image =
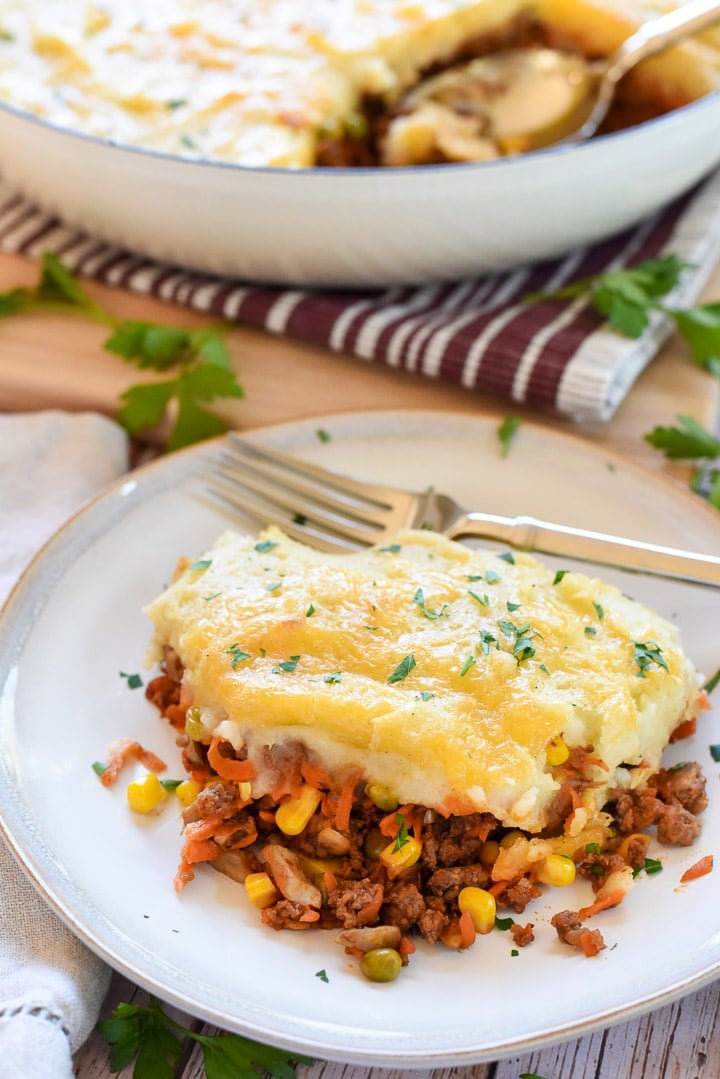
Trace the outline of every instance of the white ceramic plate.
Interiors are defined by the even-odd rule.
[[[178,759],[170,729],[118,673],[140,671],[150,629],[140,609],[164,585],[178,556],[198,553],[228,521],[194,495],[197,478],[218,446],[210,444],[163,460],[125,479],[66,526],[40,555],[13,595],[0,625],[0,816],[4,834],[45,897],[86,942],[118,969],[165,1000],[232,1030],[322,1058],[386,1065],[465,1064],[519,1052],[631,1017],[706,983],[720,973],[720,939],[714,874],[681,887],[679,877],[700,855],[720,851],[720,794],[708,744],[718,741],[717,714],[704,713],[695,738],[670,749],[669,760],[699,759],[709,775],[710,803],[699,842],[691,849],[662,850],[663,872],[641,881],[621,907],[596,919],[609,947],[593,960],[560,945],[548,920],[555,911],[585,903],[587,890],[551,891],[522,917],[536,923],[536,941],[513,958],[508,934],[496,931],[463,954],[422,946],[395,984],[379,985],[365,981],[329,932],[277,933],[261,928],[240,887],[205,866],[179,897],[171,887],[180,849],[178,807],[169,799],[157,815],[139,819],[126,808],[123,783],[104,789],[90,767],[119,736],[134,737],[172,763]],[[623,464],[592,445],[524,424],[507,459],[500,458],[493,420],[444,413],[389,413],[328,417],[265,430],[254,437],[335,468],[416,488],[434,484],[471,505],[502,513],[527,512],[570,523],[718,553],[720,519],[693,496]],[[689,652],[708,676],[720,665],[716,591],[609,572],[604,574],[679,623]],[[332,437],[325,443],[316,434],[321,427]]]
[[[0,168],[5,178],[69,224],[142,255],[192,269],[254,281],[307,286],[379,286],[462,278],[556,256],[626,229],[691,187],[720,162],[720,93],[714,93],[670,114],[579,146],[561,146],[491,162],[399,168],[264,169],[182,158],[116,144],[56,126],[0,103]]]

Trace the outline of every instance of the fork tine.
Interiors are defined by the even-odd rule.
[[[336,545],[344,541],[360,547],[372,544],[383,532],[382,524],[353,517],[324,506],[310,497],[305,497],[264,473],[256,475],[244,467],[241,471],[237,466],[229,468],[221,462],[217,472],[210,478],[213,486],[220,497],[240,509],[248,505],[254,507],[254,515],[262,517],[265,523],[269,521],[302,530],[307,539],[311,530],[319,535],[319,530],[332,536]]]
[[[219,458],[210,482],[227,496],[232,487],[242,492],[242,496],[261,500],[264,520],[300,527],[306,540],[318,543],[320,535],[326,535],[334,547],[349,543],[356,548],[377,543],[400,527],[412,526],[418,497],[410,492],[397,491],[362,482],[245,441],[234,434],[228,440],[230,446]],[[234,499],[234,503],[240,507],[242,500]]]
[[[284,511],[261,497],[256,497],[249,489],[245,489],[235,482],[229,485],[223,483],[220,477],[212,477],[212,483],[206,486],[198,492],[201,497],[208,500],[214,505],[218,504],[223,508],[229,508],[235,513],[240,512],[254,520],[259,526],[264,526],[271,522],[278,524],[288,536],[322,550],[337,553],[350,550],[363,550],[370,541],[361,542],[353,541],[347,537],[333,534],[327,529],[320,531],[309,522],[304,521],[288,511]]]
[[[394,506],[389,500],[387,488],[364,482],[298,459],[277,451],[248,442],[235,432],[228,432],[228,438],[232,449],[228,452],[246,465],[250,457],[256,467],[268,466],[282,471],[293,478],[293,490],[301,478],[312,485],[317,497],[332,493],[334,505],[335,495],[349,506],[354,502],[363,510],[363,517],[374,508],[389,510]]]

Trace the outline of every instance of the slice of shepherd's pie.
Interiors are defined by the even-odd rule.
[[[665,842],[690,844],[700,828],[695,815],[705,807],[704,779],[695,765],[659,772],[661,753],[673,735],[685,733],[705,703],[697,672],[683,651],[676,627],[606,583],[575,572],[554,572],[523,553],[500,555],[468,548],[429,531],[403,531],[390,543],[359,553],[327,556],[270,528],[259,536],[227,532],[197,562],[181,564],[173,582],[146,610],[156,629],[151,657],[164,666],[147,693],[177,728],[186,766],[196,782],[196,796],[184,813],[184,845],[177,888],[193,878],[193,864],[206,861],[244,883],[265,924],[278,928],[337,927],[346,947],[366,957],[388,948],[405,962],[415,934],[459,948],[494,926],[496,906],[522,911],[544,884],[567,884],[580,871],[597,891],[584,916],[619,902],[632,885],[634,868],[645,863],[651,823]],[[594,955],[603,941],[576,921],[556,926],[563,938]],[[519,945],[533,938],[531,926],[513,928]]]

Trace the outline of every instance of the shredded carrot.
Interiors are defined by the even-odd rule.
[[[341,790],[338,800],[335,818],[335,826],[340,832],[345,831],[349,828],[350,818],[354,796],[355,788],[357,784],[357,776],[353,774],[344,784]]]
[[[257,775],[257,771],[253,763],[248,760],[240,761],[230,758],[223,757],[219,750],[220,739],[213,738],[207,754],[208,762],[217,774],[222,778],[233,781],[250,781]]]
[[[182,852],[182,861],[188,864],[206,861],[212,861],[220,855],[222,849],[211,839],[191,839],[185,843]]]
[[[467,910],[461,913],[458,924],[460,932],[460,949],[465,949],[470,947],[475,942],[476,936],[476,930],[471,915]]]
[[[270,824],[274,823],[275,817],[274,811],[270,810],[263,809],[259,810],[257,814],[259,818],[265,822]]]
[[[304,760],[300,767],[300,771],[303,778],[307,783],[317,789],[326,788],[331,785],[328,775],[322,769],[306,760]]]
[[[182,860],[174,878],[174,890],[179,893],[183,888],[195,878],[194,872],[188,863]]]
[[[609,767],[604,761],[599,758],[589,756],[584,759],[583,767],[588,766],[594,766],[599,768],[605,771],[609,771]]]
[[[323,881],[326,891],[329,892],[333,891],[337,886],[337,879],[333,873],[329,870],[325,870],[323,876]]]
[[[381,819],[378,826],[381,834],[391,839],[396,837],[399,831],[399,824],[396,818],[399,814],[399,809],[387,815]]]
[[[603,896],[599,895],[592,904],[582,908],[578,912],[579,918],[583,921],[592,916],[606,909],[611,908],[620,904],[627,894],[626,890],[620,889],[616,889]]]
[[[701,858],[684,872],[680,879],[681,884],[699,878],[710,873],[713,869],[714,860],[712,855],[706,855]]]
[[[398,945],[397,950],[402,957],[405,958],[412,954],[416,951],[416,945],[410,938],[403,936]]]
[[[184,730],[186,722],[186,709],[180,705],[170,704],[165,710],[164,715],[168,720],[172,726],[179,730]]]
[[[581,932],[579,939],[582,949],[586,957],[593,957],[597,955],[601,949],[598,943],[595,935],[591,930],[585,929]]]
[[[672,732],[669,739],[670,744],[691,736],[696,733],[697,722],[695,717],[694,717],[679,724]]]
[[[159,757],[144,748],[140,743],[125,739],[115,743],[110,749],[106,766],[100,777],[102,784],[108,787],[114,784],[126,762],[132,758],[138,760],[150,771],[157,773],[165,771],[167,766]]]
[[[212,816],[197,821],[193,821],[187,824],[184,831],[185,838],[191,840],[204,840],[216,834],[220,829],[222,825],[221,817]]]
[[[377,887],[375,895],[371,902],[360,910],[355,916],[356,920],[358,926],[365,926],[372,923],[376,918],[384,901],[384,891],[382,887]]]
[[[313,923],[318,921],[320,917],[319,912],[315,910],[309,909],[304,912],[301,916],[299,920],[306,923]]]

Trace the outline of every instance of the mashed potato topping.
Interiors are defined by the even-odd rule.
[[[362,163],[383,163],[382,138],[374,124],[384,110],[395,108],[424,75],[471,55],[511,43],[531,25],[560,44],[593,56],[613,49],[654,7],[646,0],[621,5],[612,0],[317,0],[301,7],[293,0],[127,0],[0,0],[0,99],[67,128],[123,143],[148,147],[179,155],[216,159],[256,166],[304,167],[319,164],[353,164],[358,153]],[[649,66],[644,89],[669,107],[706,91],[715,84],[718,55],[713,38],[707,36]],[[477,138],[463,141],[450,121],[452,137],[427,152],[452,157],[478,156]],[[395,146],[384,163],[407,163]]]
[[[358,554],[328,556],[292,541],[274,528],[259,537],[227,533],[147,608],[156,630],[155,657],[170,648],[184,669],[184,689],[208,738],[220,736],[254,763],[254,797],[271,790],[276,778],[266,763],[266,748],[286,742],[301,742],[334,774],[357,773],[392,790],[399,803],[419,803],[445,815],[487,811],[504,825],[538,833],[549,825],[565,772],[553,763],[555,747],[592,747],[591,782],[579,794],[585,819],[597,815],[613,787],[635,787],[656,770],[672,730],[698,710],[698,679],[673,626],[607,584],[578,573],[554,574],[526,554],[502,556],[473,550],[428,531],[401,532],[392,543]]]

